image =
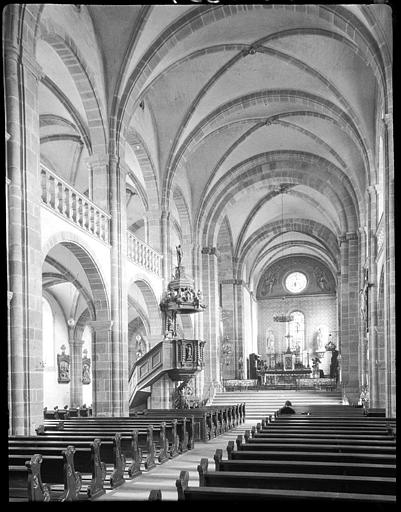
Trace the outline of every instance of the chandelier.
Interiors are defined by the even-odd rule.
[[[280,322],[285,323],[293,321],[293,315],[288,314],[284,312],[286,308],[286,297],[283,297],[283,304],[282,311],[273,315],[273,322]],[[283,195],[287,190],[288,186],[284,184],[280,184],[276,191],[281,195],[281,229],[282,245],[283,247],[284,224],[284,218]]]

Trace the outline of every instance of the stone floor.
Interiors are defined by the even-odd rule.
[[[223,458],[227,458],[226,448],[229,440],[236,440],[237,435],[244,434],[245,429],[249,429],[254,425],[256,425],[256,421],[248,421],[232,430],[209,441],[208,443],[196,442],[194,449],[169,460],[147,472],[144,471],[139,477],[127,481],[116,489],[111,490],[95,501],[148,501],[149,494],[152,489],[161,489],[163,501],[177,501],[177,492],[175,483],[181,471],[186,469],[189,473],[189,486],[199,486],[199,480],[197,467],[200,462],[201,458],[209,458],[209,471],[214,471],[215,466],[213,457],[217,448],[223,449]]]

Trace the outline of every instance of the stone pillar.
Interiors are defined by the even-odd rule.
[[[94,416],[112,416],[113,409],[112,382],[112,335],[111,331],[113,323],[111,320],[92,320],[87,323],[93,329],[92,342],[92,373],[93,379],[92,392],[93,398],[92,407]]]
[[[128,416],[129,412],[128,395],[128,295],[126,273],[127,249],[126,192],[126,177],[125,172],[120,166],[117,157],[111,156],[109,165],[110,183],[110,198],[111,228],[110,232],[111,242],[111,318],[113,322],[112,329],[112,416]]]
[[[163,249],[163,243],[164,245],[163,236],[164,232],[162,228],[162,222],[160,217],[160,213],[158,209],[153,209],[148,212],[147,217],[145,224],[147,225],[147,243],[153,248],[160,253],[164,254]],[[162,268],[162,274],[163,272],[163,266]],[[163,213],[162,216],[163,219]]]
[[[377,353],[377,345],[378,341],[377,330],[377,299],[378,295],[377,276],[377,265],[376,261],[377,255],[377,242],[376,238],[377,218],[377,188],[374,186],[368,186],[367,206],[369,213],[369,220],[368,218],[369,227],[368,231],[369,237],[369,282],[376,285],[368,291],[369,330],[368,337],[369,341],[367,358],[369,380],[368,385],[370,407],[378,407],[378,376]]]
[[[74,338],[74,326],[68,328],[70,355],[70,374],[71,378],[70,385],[70,406],[75,408],[83,404],[82,382],[82,352],[83,340]]]
[[[108,155],[104,155],[94,154],[88,159],[87,163],[89,171],[89,193],[92,201],[98,206],[106,212],[108,212],[110,207],[109,202],[108,170]]]
[[[38,85],[41,73],[28,44],[23,48],[18,33],[9,31],[5,36],[3,58],[6,129],[8,136],[6,147],[6,160],[8,184],[7,192],[8,216],[7,237],[8,265],[8,288],[12,295],[9,316],[9,352],[8,369],[10,377],[9,434],[25,435],[34,434],[34,430],[43,420],[43,369],[40,364],[42,357],[42,291],[41,230],[40,217],[41,201],[39,156],[40,152],[39,128]],[[8,6],[4,15],[10,25],[13,21],[15,6]]]
[[[216,380],[220,380],[219,343],[219,312],[218,287],[217,248],[213,247],[202,247],[202,289],[204,297],[204,301],[208,308],[202,314],[204,339],[206,342],[204,350],[205,365],[204,378],[206,384]]]
[[[358,239],[356,233],[348,233],[340,237],[341,269],[341,298],[340,302],[341,306],[341,354],[342,376],[343,391],[346,399],[351,403],[357,403],[360,394],[358,350],[359,344],[359,319],[360,315],[359,308],[359,277],[358,273],[359,251]]]
[[[369,332],[368,334],[366,320],[363,319],[361,313],[358,318],[359,318],[359,362],[358,366],[359,368],[359,381],[361,386],[367,385],[367,374],[368,370],[367,361],[367,351]],[[360,243],[360,263],[361,261],[360,281],[362,284],[364,278],[363,269],[367,263],[368,255],[368,251],[366,250],[367,236],[367,227],[360,227],[358,231]],[[362,300],[361,294],[357,299]]]
[[[395,288],[396,284],[395,271],[395,256],[394,207],[394,184],[393,129],[393,117],[392,112],[387,112],[384,117],[384,131],[383,135],[384,149],[384,196],[385,248],[385,264],[384,283],[385,297],[384,303],[386,363],[386,397],[387,401],[386,406],[386,411],[387,415],[395,417],[396,413],[396,335],[395,328],[396,322],[395,299]]]
[[[248,378],[247,371],[247,359],[249,355],[244,350],[243,323],[244,319],[243,310],[243,303],[244,299],[243,294],[242,280],[234,280],[233,283],[234,309],[234,325],[235,347],[234,351],[235,355],[235,379],[244,379]]]
[[[163,210],[161,216],[161,240],[163,259],[163,276],[167,284],[172,278],[172,264],[170,254],[170,213]]]

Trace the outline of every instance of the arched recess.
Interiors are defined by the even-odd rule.
[[[268,240],[280,236],[284,233],[294,232],[303,233],[317,240],[327,251],[333,261],[339,261],[339,249],[337,237],[324,225],[309,219],[304,219],[294,218],[285,220],[284,222],[278,221],[264,225],[256,231],[245,242],[238,257],[235,269],[235,276],[241,276],[244,262],[249,254],[257,244],[261,244],[264,240]]]
[[[51,46],[56,52],[69,71],[73,79],[81,98],[85,111],[90,133],[92,146],[94,154],[102,155],[108,153],[108,134],[107,117],[105,112],[105,108],[101,100],[94,75],[90,67],[86,62],[79,49],[64,28],[51,20],[47,19],[46,22],[41,21],[40,28],[40,38]]]
[[[134,302],[139,314],[137,316],[142,316],[144,325],[149,328],[148,335],[149,349],[156,343],[161,340],[162,328],[162,320],[161,313],[158,301],[152,287],[145,277],[136,276],[129,284],[128,289],[129,301]],[[142,297],[138,297],[138,289],[139,291]],[[145,309],[146,307],[147,313],[146,315]]]
[[[159,191],[156,167],[150,156],[145,143],[137,132],[133,129],[129,129],[126,134],[125,141],[131,148],[139,165],[143,178],[145,186],[143,190],[145,194],[139,191],[139,193],[146,196],[146,206],[149,227],[148,234],[148,243],[154,248],[159,251],[161,250],[160,235],[159,227],[152,222],[154,219],[159,217]],[[132,172],[128,175],[132,178],[134,174]],[[135,182],[140,182],[136,178]]]
[[[205,198],[197,219],[197,229],[201,234],[201,246],[214,246],[217,239],[219,226],[223,218],[227,204],[236,201],[235,196],[245,192],[248,187],[264,185],[274,187],[284,183],[288,186],[299,184],[305,185],[327,197],[337,213],[341,231],[357,231],[362,214],[360,210],[363,203],[348,178],[340,169],[321,157],[306,152],[277,152],[273,151],[252,157],[236,166],[216,183]],[[280,176],[276,175],[280,170]]]
[[[110,320],[110,309],[109,300],[104,280],[100,269],[101,267],[94,254],[84,247],[87,245],[83,239],[75,233],[63,232],[59,232],[46,241],[42,246],[42,265],[48,256],[50,251],[59,244],[71,252],[76,258],[82,268],[82,274],[86,276],[94,307],[93,315],[95,320]],[[69,268],[65,264],[64,267]]]

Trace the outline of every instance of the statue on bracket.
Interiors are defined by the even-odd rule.
[[[84,349],[83,353],[82,364],[82,384],[90,384],[91,380],[90,373],[91,360],[87,357],[87,353],[88,353],[87,349]]]
[[[57,354],[58,376],[58,383],[70,383],[70,356],[67,354],[65,354],[66,347],[64,344],[60,347],[62,352],[61,354]]]

